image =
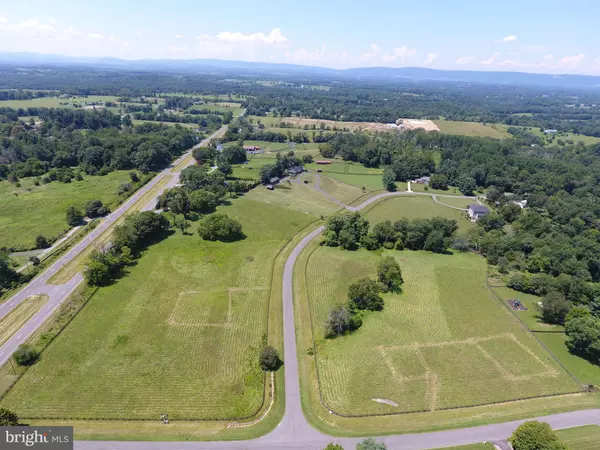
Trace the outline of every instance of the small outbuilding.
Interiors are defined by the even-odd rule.
[[[321,165],[327,165],[332,163],[332,161],[328,160],[315,160],[316,164]]]
[[[430,181],[430,177],[428,176],[423,176],[412,181],[414,182],[412,183],[429,185]]]
[[[269,180],[271,185],[275,185],[279,183],[280,182],[280,178],[276,177],[273,177]]]
[[[478,220],[479,218],[484,216],[490,213],[490,211],[487,207],[477,204],[471,204],[473,205],[468,205],[467,213],[468,213],[470,220],[474,222]]]

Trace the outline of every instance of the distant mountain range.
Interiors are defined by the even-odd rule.
[[[24,67],[64,67],[68,66],[131,70],[193,73],[210,72],[238,73],[252,75],[263,73],[271,76],[284,75],[319,76],[340,79],[357,79],[389,81],[428,81],[465,82],[499,84],[549,86],[561,87],[579,87],[600,88],[600,76],[535,74],[534,73],[442,70],[414,67],[399,68],[375,67],[355,68],[340,70],[314,66],[208,59],[200,59],[184,60],[180,59],[168,60],[151,59],[129,60],[107,57],[74,57],[50,54],[0,52],[0,66],[5,65]]]

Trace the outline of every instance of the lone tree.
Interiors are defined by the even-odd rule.
[[[83,219],[83,216],[80,210],[73,206],[71,206],[67,208],[66,215],[66,220],[68,225],[73,227],[76,226],[80,225]]]
[[[17,426],[18,424],[18,416],[13,412],[9,410],[4,408],[0,408],[0,426]]]
[[[102,201],[98,200],[92,200],[87,202],[85,206],[85,213],[87,217],[92,218],[100,217],[110,213],[110,209],[103,205]]]
[[[389,168],[384,171],[384,173],[382,179],[383,187],[388,191],[392,192],[396,191],[396,185],[395,183],[396,179],[396,175],[394,171],[390,168]]]
[[[28,344],[21,344],[14,353],[13,357],[16,363],[21,366],[30,366],[34,364],[39,358],[39,353]]]
[[[384,301],[379,295],[380,288],[377,282],[368,278],[363,278],[354,283],[349,286],[348,293],[349,305],[351,309],[364,310],[379,311],[383,309]]]
[[[509,440],[515,450],[568,450],[568,448],[558,437],[548,424],[536,421],[528,421],[518,427]]]
[[[391,256],[385,256],[380,261],[378,267],[378,279],[390,292],[398,293],[402,291],[402,285],[404,281],[402,275],[401,269],[395,258]]]
[[[201,238],[205,240],[215,241],[217,240],[227,242],[238,240],[243,238],[242,227],[240,223],[224,214],[213,214],[202,220],[198,229],[198,232]]]
[[[332,443],[330,443],[323,449],[326,450],[344,450],[344,449],[341,445]]]
[[[37,235],[35,239],[35,244],[36,248],[40,249],[44,249],[50,247],[50,244],[45,236],[41,235]]]
[[[264,346],[260,352],[259,356],[259,360],[260,366],[263,371],[274,371],[278,370],[281,366],[282,362],[276,349],[270,346]]]
[[[339,305],[331,309],[325,323],[325,336],[328,338],[333,338],[357,329],[362,325],[362,319],[357,315],[349,311],[348,308],[342,305]]]
[[[542,306],[539,308],[544,322],[554,324],[564,324],[567,315],[573,304],[567,300],[563,294],[557,291],[552,291],[542,298]]]

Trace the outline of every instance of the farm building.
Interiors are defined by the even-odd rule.
[[[296,175],[300,174],[304,172],[304,167],[300,165],[296,166],[294,166],[288,169],[288,173],[291,175]]]
[[[470,220],[474,222],[476,221],[481,217],[486,215],[490,213],[490,210],[486,207],[481,205],[475,204],[471,204],[473,205],[468,205],[467,213],[468,213]]]
[[[558,130],[554,129],[546,129],[545,131],[544,129],[544,134],[554,134],[558,133]]]
[[[263,149],[259,146],[248,146],[244,145],[243,148],[248,154],[259,154],[263,153]]]
[[[315,160],[316,164],[321,165],[327,165],[332,163],[331,161],[327,160]]]
[[[428,185],[430,182],[430,177],[428,176],[424,176],[413,180],[413,183],[419,184],[423,184]]]

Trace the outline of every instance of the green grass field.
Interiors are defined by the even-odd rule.
[[[462,208],[466,210],[469,205],[478,203],[473,199],[458,198],[446,197],[438,197],[437,200],[443,204],[455,207]]]
[[[515,310],[515,312],[520,319],[533,331],[564,331],[564,326],[549,324],[542,322],[537,303],[541,301],[541,298],[537,296],[516,291],[507,287],[494,287],[493,290],[503,301],[514,300],[519,300],[528,310]]]
[[[486,287],[486,264],[478,255],[468,254],[438,255],[426,252],[389,252],[400,262],[405,280],[404,293],[400,295],[383,294],[386,302],[384,312],[365,313],[363,326],[353,334],[333,340],[323,339],[324,322],[331,307],[346,300],[347,285],[358,278],[375,275],[378,255],[367,251],[345,252],[337,248],[318,247],[307,263],[306,277],[317,349],[320,389],[326,404],[337,412],[346,415],[390,413],[462,407],[528,397],[577,391],[579,387],[506,309],[492,297]]]
[[[114,96],[89,96],[87,97],[79,97],[64,99],[56,97],[45,97],[28,100],[8,100],[0,101],[0,107],[4,107],[16,109],[21,108],[35,107],[58,108],[72,108],[74,103],[84,107],[87,102],[96,103],[109,101],[118,103],[118,97]]]
[[[196,105],[191,109],[206,109],[211,111],[222,112],[226,112],[231,111],[234,116],[239,116],[243,109],[240,103],[230,102],[219,102],[217,103],[209,103],[200,105]]]
[[[403,217],[410,219],[440,217],[456,220],[461,230],[469,229],[474,225],[466,219],[466,213],[435,203],[430,196],[416,196],[404,195],[401,196],[384,199],[368,210],[365,215],[372,225],[385,220],[397,220]]]
[[[320,188],[324,191],[336,198],[345,204],[349,204],[363,195],[362,189],[345,183],[340,182],[332,178],[325,176],[320,176]]]
[[[144,120],[132,119],[133,126],[134,125],[141,125],[145,123],[158,124],[160,124],[168,126],[174,126],[179,125],[183,127],[193,129],[198,128],[199,125],[192,123],[167,122],[160,121]]]
[[[368,191],[374,191],[383,189],[382,177],[375,175],[342,174],[336,173],[327,173],[327,177],[335,179],[342,182],[356,187],[362,190],[363,186]],[[406,183],[400,182],[396,182],[398,190],[406,190]]]
[[[20,249],[26,249],[34,247],[34,238],[40,233],[50,239],[69,229],[65,219],[65,214],[67,207],[73,205],[82,208],[88,200],[99,199],[109,206],[114,207],[119,199],[117,188],[122,182],[129,181],[128,171],[115,171],[103,176],[84,176],[84,180],[67,184],[56,182],[34,186],[32,177],[20,180],[22,186],[18,188],[6,181],[0,182],[0,243],[4,246]]]
[[[600,439],[600,426],[594,425],[588,425],[590,426],[585,426],[561,430],[557,430],[556,432],[560,439],[567,444],[570,450],[594,450],[599,447]]]
[[[511,138],[511,135],[506,131],[508,126],[500,124],[486,124],[475,122],[465,122],[441,120],[435,120],[434,122],[439,128],[441,133],[460,135],[488,137],[500,139]]]
[[[459,189],[454,187],[450,187],[446,190],[441,190],[433,189],[429,187],[425,184],[411,183],[411,190],[415,192],[423,192],[431,194],[450,195],[455,195],[460,196],[464,195],[458,190]],[[428,188],[426,191],[425,187],[427,186]]]
[[[565,345],[566,339],[566,335],[562,333],[543,333],[539,332],[535,335],[542,341],[567,369],[575,375],[582,384],[592,384],[596,386],[600,386],[600,366],[591,363],[585,359],[570,353]]]
[[[176,234],[150,248],[124,278],[98,292],[75,319],[44,353],[40,362],[33,366],[8,394],[1,404],[17,411],[24,417],[52,416],[102,418],[158,418],[161,413],[168,413],[170,418],[225,418],[251,415],[260,407],[263,397],[263,375],[258,366],[258,353],[266,331],[268,301],[270,293],[272,262],[278,251],[293,234],[315,219],[312,215],[268,204],[252,192],[219,209],[242,223],[246,239],[233,243],[205,242],[197,236]]]

